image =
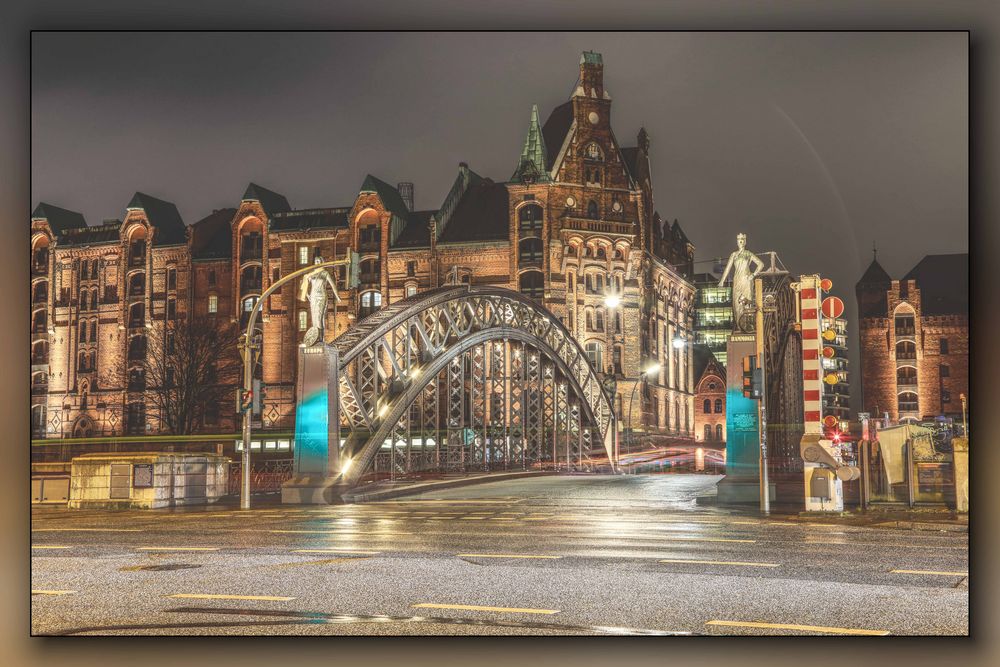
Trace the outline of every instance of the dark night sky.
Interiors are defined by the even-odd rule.
[[[484,33],[356,34],[198,33],[34,33],[32,47],[32,206],[40,200],[82,212],[90,224],[119,217],[136,189],[174,202],[189,224],[217,208],[236,205],[249,180],[286,194],[294,208],[349,205],[367,172],[391,182],[414,181],[418,209],[439,207],[461,160],[482,175],[505,181],[516,166],[532,103],[538,104],[542,120],[573,91],[581,50],[596,50],[604,55],[606,87],[613,99],[612,124],[619,142],[632,146],[641,124],[651,133],[654,200],[663,217],[678,219],[696,247],[697,261],[729,254],[739,231],[746,231],[752,251],[777,250],[792,273],[819,273],[830,278],[854,319],[853,286],[871,259],[872,242],[878,243],[880,262],[897,278],[928,253],[968,252],[968,54],[966,33]]]

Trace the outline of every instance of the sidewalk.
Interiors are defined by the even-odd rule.
[[[835,515],[804,512],[789,515],[771,514],[776,517],[780,515],[783,520],[817,523],[906,530],[914,530],[960,532],[968,532],[969,514],[960,514],[945,508],[922,508],[920,509],[869,509],[868,511],[854,510]]]

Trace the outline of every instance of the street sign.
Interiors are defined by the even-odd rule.
[[[833,428],[837,425],[838,419],[835,415],[827,415],[823,420],[824,425],[829,428]]]
[[[833,296],[828,296],[823,301],[821,307],[824,316],[831,318],[840,318],[844,311],[844,302],[839,297]]]
[[[822,338],[829,342],[835,340],[836,336],[836,331],[833,329],[825,329],[822,333]]]
[[[828,279],[822,279],[820,282],[820,287],[822,291],[827,292],[831,290],[833,285],[832,280]]]
[[[824,347],[822,351],[823,356],[828,359],[834,358],[837,352],[831,347]]]

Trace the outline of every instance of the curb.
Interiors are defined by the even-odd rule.
[[[968,524],[962,524],[911,521],[889,521],[880,523],[870,524],[874,527],[894,529],[930,531],[968,533]]]
[[[360,503],[383,500],[410,495],[418,495],[425,492],[467,486],[484,483],[514,479],[563,474],[559,472],[549,471],[529,471],[525,472],[504,473],[493,475],[483,475],[472,477],[415,484],[410,486],[365,492],[353,492],[342,495],[342,501],[349,503]]]

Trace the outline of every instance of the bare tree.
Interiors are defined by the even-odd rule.
[[[238,350],[239,334],[235,324],[220,325],[214,320],[196,318],[188,321],[168,322],[153,328],[144,338],[129,340],[126,365],[110,379],[119,386],[125,386],[131,391],[142,391],[147,409],[146,418],[159,432],[178,435],[194,434],[206,425],[206,416],[228,405],[234,405],[235,393],[241,378],[241,363]]]

